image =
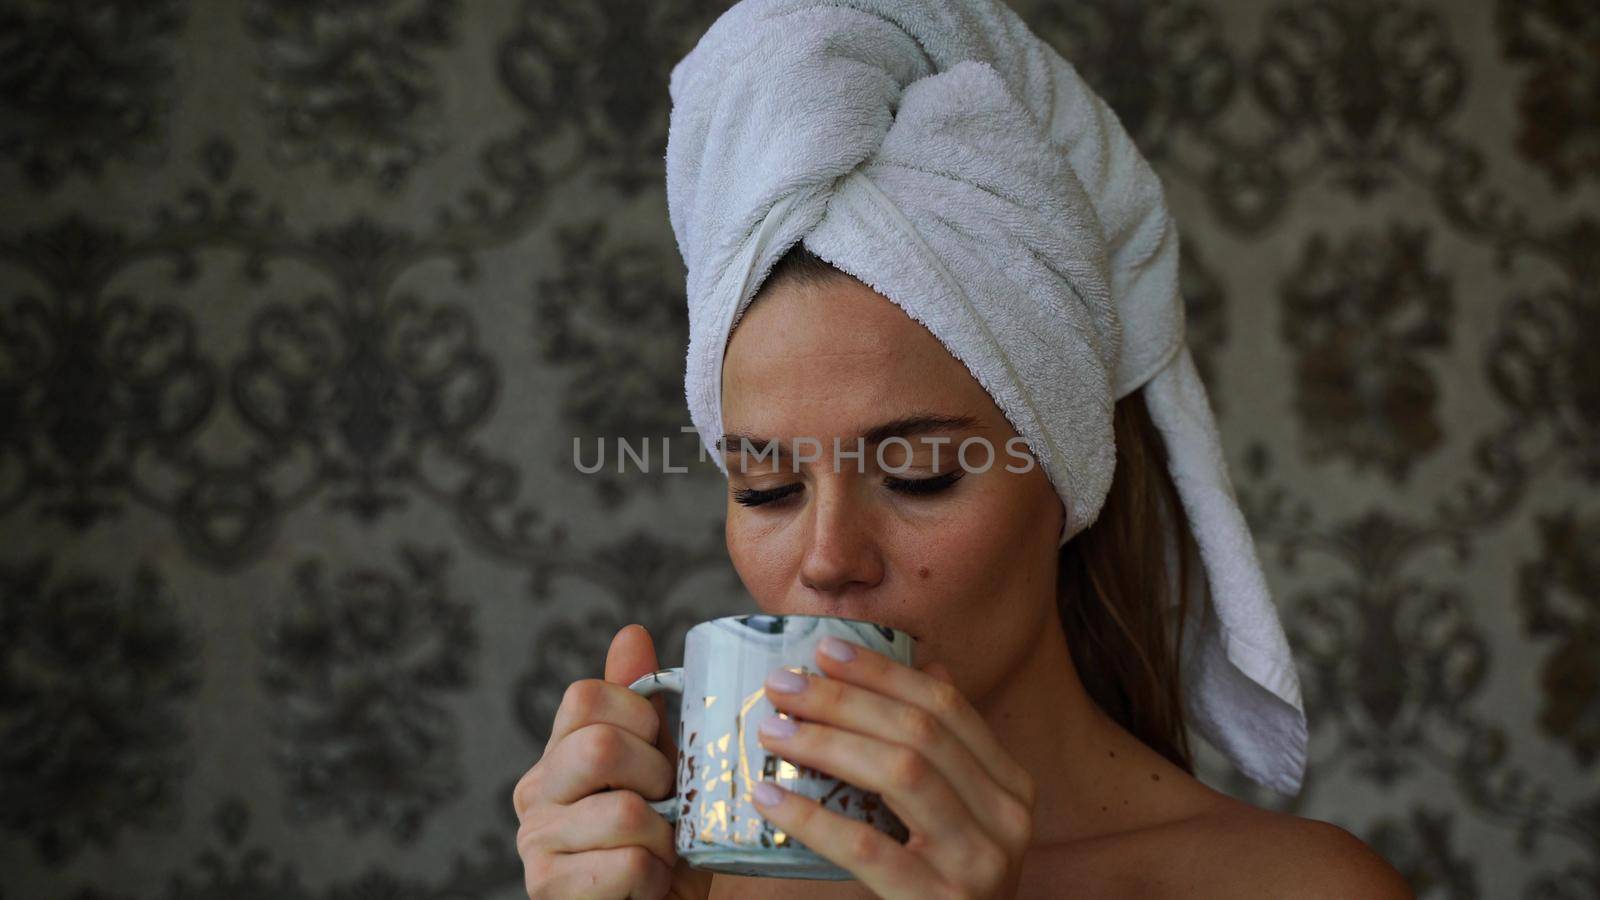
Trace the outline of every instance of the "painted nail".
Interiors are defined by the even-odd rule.
[[[828,636],[819,641],[819,648],[822,653],[838,661],[845,662],[853,660],[856,655],[855,650],[846,642],[832,636]]]
[[[804,676],[787,669],[780,668],[774,670],[767,676],[766,683],[769,690],[785,693],[795,693],[806,689],[808,680]]]
[[[783,791],[779,788],[765,781],[758,781],[753,790],[753,798],[758,805],[770,807],[779,803],[782,799]]]
[[[770,716],[760,722],[758,729],[761,735],[781,739],[793,736],[797,729],[796,723],[791,719]]]

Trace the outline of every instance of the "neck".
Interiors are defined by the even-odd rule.
[[[974,704],[1004,748],[1033,776],[1038,789],[1034,817],[1034,846],[1056,845],[1127,830],[1173,814],[1174,794],[1194,795],[1192,791],[1174,792],[1172,788],[1185,783],[1200,791],[1210,790],[1140,741],[1101,710],[1089,696],[1075,670],[1056,608],[1050,603],[1047,626],[1040,629],[1039,639],[1013,670],[1001,678],[996,688]]]

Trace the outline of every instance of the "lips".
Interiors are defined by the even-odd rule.
[[[904,625],[848,610],[839,609],[816,610],[763,610],[763,615],[776,616],[825,616],[856,620],[895,629],[906,634],[916,640],[921,640],[920,635]]]

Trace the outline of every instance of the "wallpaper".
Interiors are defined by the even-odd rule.
[[[610,635],[642,621],[672,665],[690,624],[745,609],[722,541],[723,485],[709,463],[680,474],[576,471],[572,441],[621,437],[693,462],[682,392],[685,274],[667,222],[663,174],[670,69],[727,4],[697,0],[4,0],[0,5],[0,879],[4,900],[513,898],[522,894],[509,789],[538,755],[566,683],[600,675]],[[1339,823],[1371,842],[1428,898],[1600,896],[1600,9],[1590,0],[1080,0],[1015,6],[1104,95],[1161,174],[1182,233],[1190,341],[1216,405],[1235,483],[1296,651],[1312,723],[1307,789],[1292,800],[1257,791],[1207,756],[1207,781],[1256,802]]]

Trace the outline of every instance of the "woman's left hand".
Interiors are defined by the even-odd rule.
[[[761,746],[795,764],[813,767],[878,795],[909,829],[910,839],[903,845],[876,828],[822,807],[816,800],[782,789],[778,804],[757,807],[766,819],[822,856],[853,873],[864,885],[883,898],[1004,898],[1010,900],[1017,891],[1023,857],[1031,842],[1036,785],[1027,771],[1005,752],[989,728],[936,662],[919,671],[859,645],[825,637],[814,656],[826,678],[804,675],[804,689],[786,693],[768,677],[766,695],[778,710],[805,721],[770,719],[797,726],[789,737],[771,737],[765,723],[761,729]],[[855,651],[853,660],[837,660],[825,652],[829,643]]]

